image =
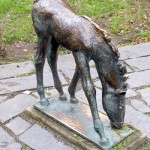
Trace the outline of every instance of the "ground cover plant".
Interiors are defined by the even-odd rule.
[[[150,19],[149,21],[150,15],[150,0],[74,0],[66,0],[72,7],[77,14],[82,15],[86,15],[90,17],[99,24],[99,25],[110,33],[112,37],[114,42],[120,46],[125,45],[133,44],[150,41]],[[33,55],[34,51],[32,46],[26,48],[26,44],[30,42],[34,44],[36,41],[36,36],[32,26],[31,16],[31,12],[33,0],[1,0],[0,3],[0,54],[6,49],[7,56],[1,56],[1,64],[6,63],[13,62],[14,54],[17,61],[23,61],[31,59],[31,55]],[[19,46],[24,48],[18,50]],[[13,44],[13,50],[11,49]],[[62,55],[65,52],[61,52]],[[24,58],[25,55],[29,55],[27,56]],[[23,41],[23,43],[18,41]],[[17,59],[18,54],[19,58]]]

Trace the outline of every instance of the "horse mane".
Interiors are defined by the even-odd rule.
[[[100,28],[98,24],[93,21],[92,20],[92,19],[86,16],[80,16],[86,19],[91,22],[93,26],[97,29],[98,33],[102,36],[104,40],[110,47],[114,54],[117,58],[118,60],[120,56],[120,55],[116,46],[111,43],[111,38],[108,33],[108,32],[103,29]]]
[[[99,25],[93,21],[92,20],[92,19],[86,16],[80,16],[86,19],[91,22],[98,32],[102,37],[106,43],[107,44],[108,44],[112,51],[117,61],[117,66],[118,64],[121,74],[123,75],[127,73],[127,71],[125,63],[123,60],[119,60],[120,56],[120,52],[119,54],[118,49],[114,44],[111,43],[111,38],[108,33],[108,32],[103,29],[101,29]],[[127,78],[128,77],[124,76],[124,80],[127,80]]]

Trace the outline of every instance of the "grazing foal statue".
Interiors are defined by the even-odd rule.
[[[45,106],[49,105],[49,101],[45,97],[44,89],[43,84],[43,67],[45,62],[45,58],[47,55],[48,62],[52,72],[55,87],[58,91],[60,95],[60,100],[65,100],[67,99],[63,91],[61,82],[58,75],[57,68],[57,63],[58,49],[60,45],[66,48],[72,52],[76,63],[76,68],[74,76],[68,90],[70,94],[70,101],[73,103],[79,103],[75,96],[76,86],[78,82],[79,78],[81,78],[83,88],[86,96],[88,100],[92,115],[93,119],[94,127],[95,131],[99,134],[101,144],[107,144],[107,138],[104,132],[104,128],[99,116],[96,99],[96,91],[93,84],[90,73],[89,62],[92,59],[95,63],[98,74],[102,84],[102,100],[103,106],[110,120],[113,127],[120,128],[122,127],[124,121],[125,107],[125,96],[127,87],[125,83],[126,79],[124,75],[126,72],[126,67],[122,62],[118,60],[119,54],[117,48],[111,44],[111,40],[106,31],[103,30],[95,23],[89,18],[85,16],[79,16],[75,14],[69,5],[65,1],[61,0],[35,0],[32,13],[32,17],[35,30],[38,37],[38,44],[37,51],[35,57],[35,64],[37,79],[37,88],[40,98],[41,105]]]

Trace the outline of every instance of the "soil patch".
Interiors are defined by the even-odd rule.
[[[30,59],[32,62],[34,55],[34,54],[36,50],[36,44],[32,43],[25,42],[19,41],[21,42],[14,43],[11,45],[5,47],[1,47],[0,53],[1,53],[2,64],[5,64],[17,62],[29,61]]]

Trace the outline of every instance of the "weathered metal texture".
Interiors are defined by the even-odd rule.
[[[95,131],[93,127],[93,123],[91,114],[89,106],[81,102],[81,103],[74,105],[73,105],[67,101],[61,102],[58,97],[56,97],[50,99],[50,106],[47,107],[43,106],[39,103],[36,104],[35,107],[37,109],[60,124],[68,128],[72,131],[81,136],[87,140],[91,142],[97,146],[103,149],[109,149],[115,146],[119,143],[124,139],[134,132],[135,131],[131,129],[126,127],[126,129],[121,129],[117,131],[117,130],[112,129],[109,123],[109,120],[107,116],[99,112],[99,114],[104,126],[105,133],[109,141],[107,147],[102,147],[104,146],[100,145],[99,136]]]
[[[69,91],[72,103],[79,103],[75,96],[76,86],[81,77],[82,84],[84,91],[89,103],[93,119],[94,127],[95,131],[99,134],[100,138],[101,144],[107,144],[107,138],[104,132],[104,128],[99,116],[97,107],[96,98],[96,93],[94,85],[91,78],[90,72],[89,61],[92,60],[95,62],[96,68],[100,79],[102,83],[102,94],[103,106],[108,116],[111,121],[111,125],[116,128],[121,128],[123,124],[124,120],[125,108],[125,96],[127,87],[125,82],[126,78],[123,76],[126,72],[126,66],[118,60],[119,54],[117,48],[111,44],[111,40],[107,33],[103,30],[95,23],[87,17],[79,16],[74,13],[69,5],[65,1],[61,0],[37,0],[34,4],[32,14],[33,21],[34,27],[38,37],[38,41],[37,52],[35,56],[35,64],[37,79],[37,89],[40,96],[42,106],[43,105],[49,105],[49,101],[45,97],[43,81],[43,68],[45,61],[46,54],[47,56],[48,62],[53,74],[54,84],[60,95],[60,100],[67,100],[66,96],[63,91],[62,85],[58,75],[57,69],[57,65],[58,49],[60,45],[72,51],[75,59],[76,65],[76,70],[73,78],[71,83],[69,87]]]

